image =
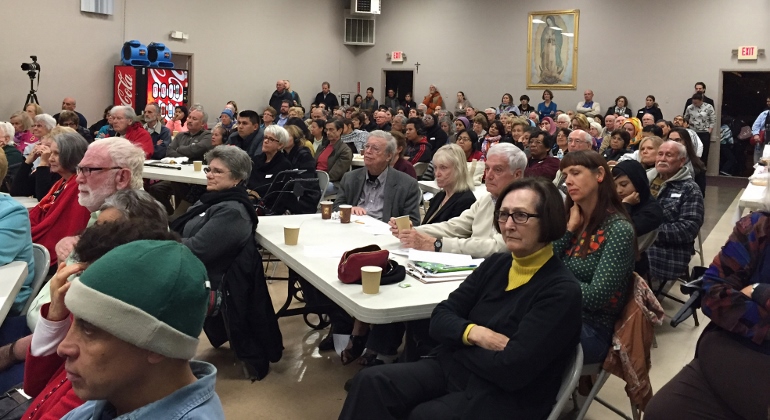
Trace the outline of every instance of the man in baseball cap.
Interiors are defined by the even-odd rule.
[[[77,396],[87,402],[63,417],[68,420],[113,418],[125,415],[129,418],[166,419],[195,418],[224,419],[221,403],[215,392],[216,368],[209,363],[189,360],[195,355],[207,308],[209,295],[205,266],[183,245],[173,241],[140,240],[116,247],[93,263],[69,286],[64,301],[74,318],[73,325],[58,348],[58,354],[65,359],[66,376]]]

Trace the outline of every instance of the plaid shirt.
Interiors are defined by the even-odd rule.
[[[705,293],[702,302],[702,311],[719,327],[751,340],[757,344],[770,345],[770,247],[770,213],[754,212],[743,218],[737,223],[727,242],[704,275],[703,282]],[[741,292],[744,287],[758,283],[750,298]]]
[[[663,209],[664,219],[658,230],[658,236],[655,242],[647,251],[649,258],[652,277],[661,280],[672,280],[686,277],[691,257],[694,253],[694,244],[703,221],[704,215],[704,204],[702,195],[698,186],[688,174],[685,178],[671,179],[665,182],[658,195],[657,199]]]

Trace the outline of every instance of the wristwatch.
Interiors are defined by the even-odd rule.
[[[443,243],[441,239],[442,238],[437,238],[434,243],[434,248],[435,252],[441,252],[442,246],[443,248]]]

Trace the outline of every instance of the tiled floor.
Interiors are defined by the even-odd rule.
[[[225,347],[217,350],[213,349],[203,334],[197,357],[214,363],[218,367],[217,388],[228,419],[337,419],[346,395],[342,384],[359,370],[357,365],[342,366],[337,356],[332,352],[319,353],[316,346],[328,331],[314,331],[305,325],[300,316],[279,319],[285,346],[282,360],[272,366],[270,374],[262,381],[252,383],[244,378],[232,352]],[[656,328],[658,348],[653,349],[651,379],[654,389],[658,389],[692,359],[696,341],[707,320],[703,320],[700,327],[695,327],[691,318],[676,328],[669,327],[667,318],[663,326]],[[729,186],[709,187],[706,194],[706,217],[702,232],[705,258],[708,264],[724,243],[732,230],[732,219],[737,203],[735,199],[740,190]],[[612,376],[599,395],[619,409],[630,413],[628,400],[623,389],[625,384],[618,378]],[[286,283],[274,282],[269,286],[276,309],[282,304],[286,296]],[[595,402],[588,413],[587,419],[613,419],[619,417]],[[669,317],[678,310],[679,304],[665,299],[663,305]]]

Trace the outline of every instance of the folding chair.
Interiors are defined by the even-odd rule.
[[[429,165],[425,162],[420,162],[415,164],[414,165],[414,169],[418,178],[419,180],[426,171]]]
[[[696,326],[700,325],[697,320],[697,310],[701,305],[701,300],[703,293],[702,285],[703,281],[703,275],[706,269],[705,267],[693,267],[692,277],[696,280],[681,285],[680,288],[681,293],[690,297],[673,317],[669,324],[673,327],[676,327],[692,315],[695,320]]]
[[[683,305],[683,306],[677,314],[684,311],[693,306],[693,304],[697,302],[699,307],[700,298],[699,300],[700,294],[697,294],[695,298],[692,297],[693,292],[692,287],[687,286],[695,282],[679,281],[681,282],[680,289],[684,295],[691,295],[687,302],[664,291],[664,289],[668,281],[662,281],[655,294],[661,300],[665,297],[667,297]],[[689,277],[691,279],[699,279],[705,272],[707,267],[699,266],[694,266]],[[693,316],[694,322],[696,327],[700,325],[697,313],[697,307],[694,307],[682,321],[691,315]]]
[[[576,420],[583,420],[593,400],[597,401],[621,417],[627,420],[641,420],[641,414],[638,408],[632,404],[631,406],[633,419],[621,411],[597,396],[599,392],[611,374],[602,368],[603,362],[589,365],[584,365],[580,374],[581,376],[588,375],[598,375],[595,383],[588,395],[586,400],[576,418]]]
[[[578,343],[577,347],[572,359],[568,365],[566,370],[559,390],[557,394],[556,402],[553,407],[551,412],[546,420],[557,420],[560,416],[563,408],[570,398],[572,391],[576,388],[580,375],[583,362],[583,354],[581,345]]]
[[[703,249],[703,244],[701,236],[700,229],[697,236],[697,247],[694,247],[695,249],[696,254],[698,254],[700,259],[700,265],[703,266],[705,265]]]
[[[44,246],[37,244],[33,244],[33,255],[35,274],[31,287],[31,293],[21,313],[26,315],[31,305],[45,282],[49,270],[50,262],[50,253]]]

